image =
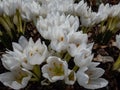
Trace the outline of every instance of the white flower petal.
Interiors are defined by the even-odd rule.
[[[24,48],[27,48],[25,47],[29,44],[28,43],[27,39],[23,36],[21,36],[18,41],[20,45]]]
[[[7,73],[0,74],[0,80],[5,86],[9,86],[11,88],[17,90],[15,89],[20,89],[25,87],[28,83],[28,82],[30,79],[32,75],[30,72],[24,69],[20,70],[16,70],[11,72],[5,72]],[[20,75],[26,75],[24,77]],[[22,77],[22,78],[21,79],[21,77]]]
[[[97,89],[102,88],[108,85],[108,81],[102,78],[100,78],[93,81],[90,81],[90,83],[86,85],[82,86],[88,89]]]
[[[44,63],[45,58],[38,54],[37,54],[33,55],[33,56],[28,58],[28,62],[32,65],[34,65],[38,64],[39,66],[43,61]]]
[[[76,79],[79,84],[82,85],[87,84],[89,80],[89,76],[88,75],[84,73],[88,68],[86,67],[82,67],[84,68],[80,68],[77,72],[76,75],[77,79]]]
[[[23,48],[18,44],[13,42],[12,44],[13,48],[14,51],[19,50],[19,51],[23,51]]]
[[[68,75],[65,79],[65,83],[69,85],[73,85],[75,83],[76,79],[76,75],[74,71],[70,70],[68,71]]]
[[[54,56],[50,56],[49,58],[48,56],[47,63],[47,64],[42,67],[42,69],[43,77],[47,78],[50,82],[55,82],[59,80],[63,80],[68,74],[68,66],[66,62],[61,60],[60,58]]]

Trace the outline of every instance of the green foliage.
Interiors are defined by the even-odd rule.
[[[0,43],[2,43],[2,44],[5,48],[12,49],[12,43],[13,41],[17,41],[20,36],[23,35],[25,30],[24,29],[25,25],[24,27],[25,20],[23,23],[19,12],[17,9],[16,14],[17,15],[12,16],[8,16],[4,14],[0,16]]]

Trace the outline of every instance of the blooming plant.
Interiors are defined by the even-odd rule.
[[[94,44],[104,45],[108,45],[111,38],[115,34],[119,31],[120,17],[120,10],[117,8],[120,7],[120,3],[116,5],[102,4],[98,7],[98,12],[94,12],[87,4],[84,0],[77,0],[78,3],[75,2],[75,0],[0,0],[0,24],[3,28],[0,32],[0,41],[7,49],[2,55],[1,60],[3,67],[9,71],[0,74],[0,80],[4,85],[9,87],[13,89],[19,89],[26,88],[30,82],[39,82],[40,85],[45,85],[49,86],[49,84],[55,83],[58,81],[62,81],[66,85],[73,85],[77,83],[81,86],[87,89],[97,89],[102,88],[107,86],[109,82],[101,76],[104,74],[105,70],[99,67],[100,62],[94,62],[94,52],[92,52]],[[26,38],[25,34],[27,22],[33,22],[34,25],[39,33],[39,37],[36,41],[33,37]],[[117,61],[113,66],[113,70],[120,70],[120,55]],[[116,36],[116,41],[113,45],[120,49],[120,34]],[[88,33],[94,31],[94,27],[98,27],[96,35],[95,34],[90,42],[89,40],[90,36]],[[11,48],[7,47],[8,46],[5,40],[7,38],[10,42]],[[6,37],[5,39],[5,35],[8,35],[9,38]],[[17,38],[17,41],[13,39]]]

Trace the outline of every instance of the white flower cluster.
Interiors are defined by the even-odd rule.
[[[16,11],[17,8],[21,13],[21,15],[23,19],[32,20],[40,16],[47,17],[45,16],[52,12],[56,12],[68,14],[72,14],[78,16],[80,16],[80,20],[83,26],[87,26],[87,27],[101,22],[102,21],[103,21],[110,17],[111,18],[118,17],[120,20],[120,9],[118,9],[120,6],[120,4],[119,4],[112,6],[108,4],[104,5],[105,4],[101,4],[98,9],[98,12],[94,12],[90,9],[92,8],[86,5],[88,4],[83,1],[85,0],[82,0],[78,3],[74,3],[75,0],[9,0],[5,1],[7,0],[4,0],[0,1],[0,15],[4,13],[10,16],[10,15],[14,15]]]
[[[53,50],[57,48],[53,47],[51,47],[51,44],[48,49],[44,42],[42,44],[40,39],[39,39],[34,43],[31,37],[28,42],[25,37],[21,36],[19,40],[19,43],[13,43],[13,51],[7,51],[5,55],[4,53],[2,58],[1,58],[3,66],[8,70],[11,71],[1,74],[0,75],[0,81],[4,83],[3,84],[10,87],[14,89],[18,89],[23,88],[27,85],[28,81],[32,79],[34,74],[34,67],[39,66],[37,65],[42,65],[42,69],[41,67],[42,72],[42,76],[50,81],[51,83],[60,80],[64,80],[66,84],[71,85],[73,85],[75,82],[76,81],[82,86],[89,89],[94,89],[101,88],[107,85],[108,83],[105,79],[101,78],[99,78],[103,75],[104,71],[103,69],[96,67],[100,63],[92,62],[93,56],[91,53],[91,49],[93,44],[89,44],[89,45],[85,42],[87,38],[87,35],[82,33],[83,32],[75,32],[71,34],[77,34],[79,35],[77,36],[82,36],[82,38],[79,38],[81,39],[77,41],[78,37],[75,37],[72,35],[74,37],[73,38],[69,40],[68,44],[66,46],[66,51],[62,52],[64,51],[57,52],[57,50],[56,49],[53,53]],[[72,61],[70,60],[74,61],[75,65],[73,69],[69,69],[68,66],[68,62]],[[66,57],[65,58],[62,54],[64,53]],[[58,49],[60,50],[64,49],[62,48]],[[42,64],[42,63],[47,63],[43,65]],[[85,40],[85,41],[82,40],[86,39]],[[74,39],[76,40],[71,40]],[[41,68],[36,68],[39,69]]]
[[[8,15],[9,16],[13,16],[16,14],[16,10],[20,10],[19,11],[21,15],[22,19],[30,21],[35,21],[35,25],[37,29],[40,34],[46,41],[42,41],[41,39],[38,39],[35,43],[31,37],[28,41],[24,36],[19,37],[18,43],[14,42],[12,43],[13,47],[13,51],[6,51],[6,54],[3,54],[1,59],[3,65],[9,72],[4,73],[0,75],[0,81],[5,85],[10,87],[14,89],[20,89],[26,87],[29,81],[32,80],[36,81],[43,77],[52,83],[58,81],[58,80],[62,80],[66,83],[64,84],[72,85],[77,81],[79,85],[85,87],[83,88],[92,89],[96,89],[101,88],[107,86],[108,82],[108,81],[100,77],[104,74],[104,69],[97,67],[100,64],[92,61],[94,55],[92,53],[92,48],[94,43],[88,43],[88,35],[77,29],[81,26],[80,25],[87,27],[91,26],[92,25],[97,24],[109,18],[110,18],[111,22],[114,18],[114,22],[112,26],[117,27],[120,22],[119,23],[120,15],[120,8],[119,10],[120,4],[115,5],[111,7],[109,4],[105,4],[107,5],[101,4],[99,7],[98,12],[92,12],[91,8],[87,6],[87,3],[86,3],[82,0],[78,3],[74,3],[74,0],[3,0],[1,1],[0,2],[0,16],[4,14]],[[116,37],[117,39],[117,45],[120,49],[120,35]],[[69,66],[68,62],[73,62],[74,67],[70,68],[67,67]],[[45,44],[47,40],[51,43],[49,44]],[[111,26],[107,26],[111,29],[112,29]],[[42,73],[42,76],[40,76],[40,73]],[[79,18],[80,16],[80,20],[79,22]]]

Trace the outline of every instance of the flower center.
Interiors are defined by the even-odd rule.
[[[54,67],[52,68],[49,67],[49,71],[50,71],[52,76],[60,76],[64,74],[63,64],[62,66],[62,64],[58,64],[54,62],[53,63]]]
[[[21,83],[23,78],[28,76],[26,73],[22,72],[18,72],[17,77],[16,75],[15,80],[19,83]]]

